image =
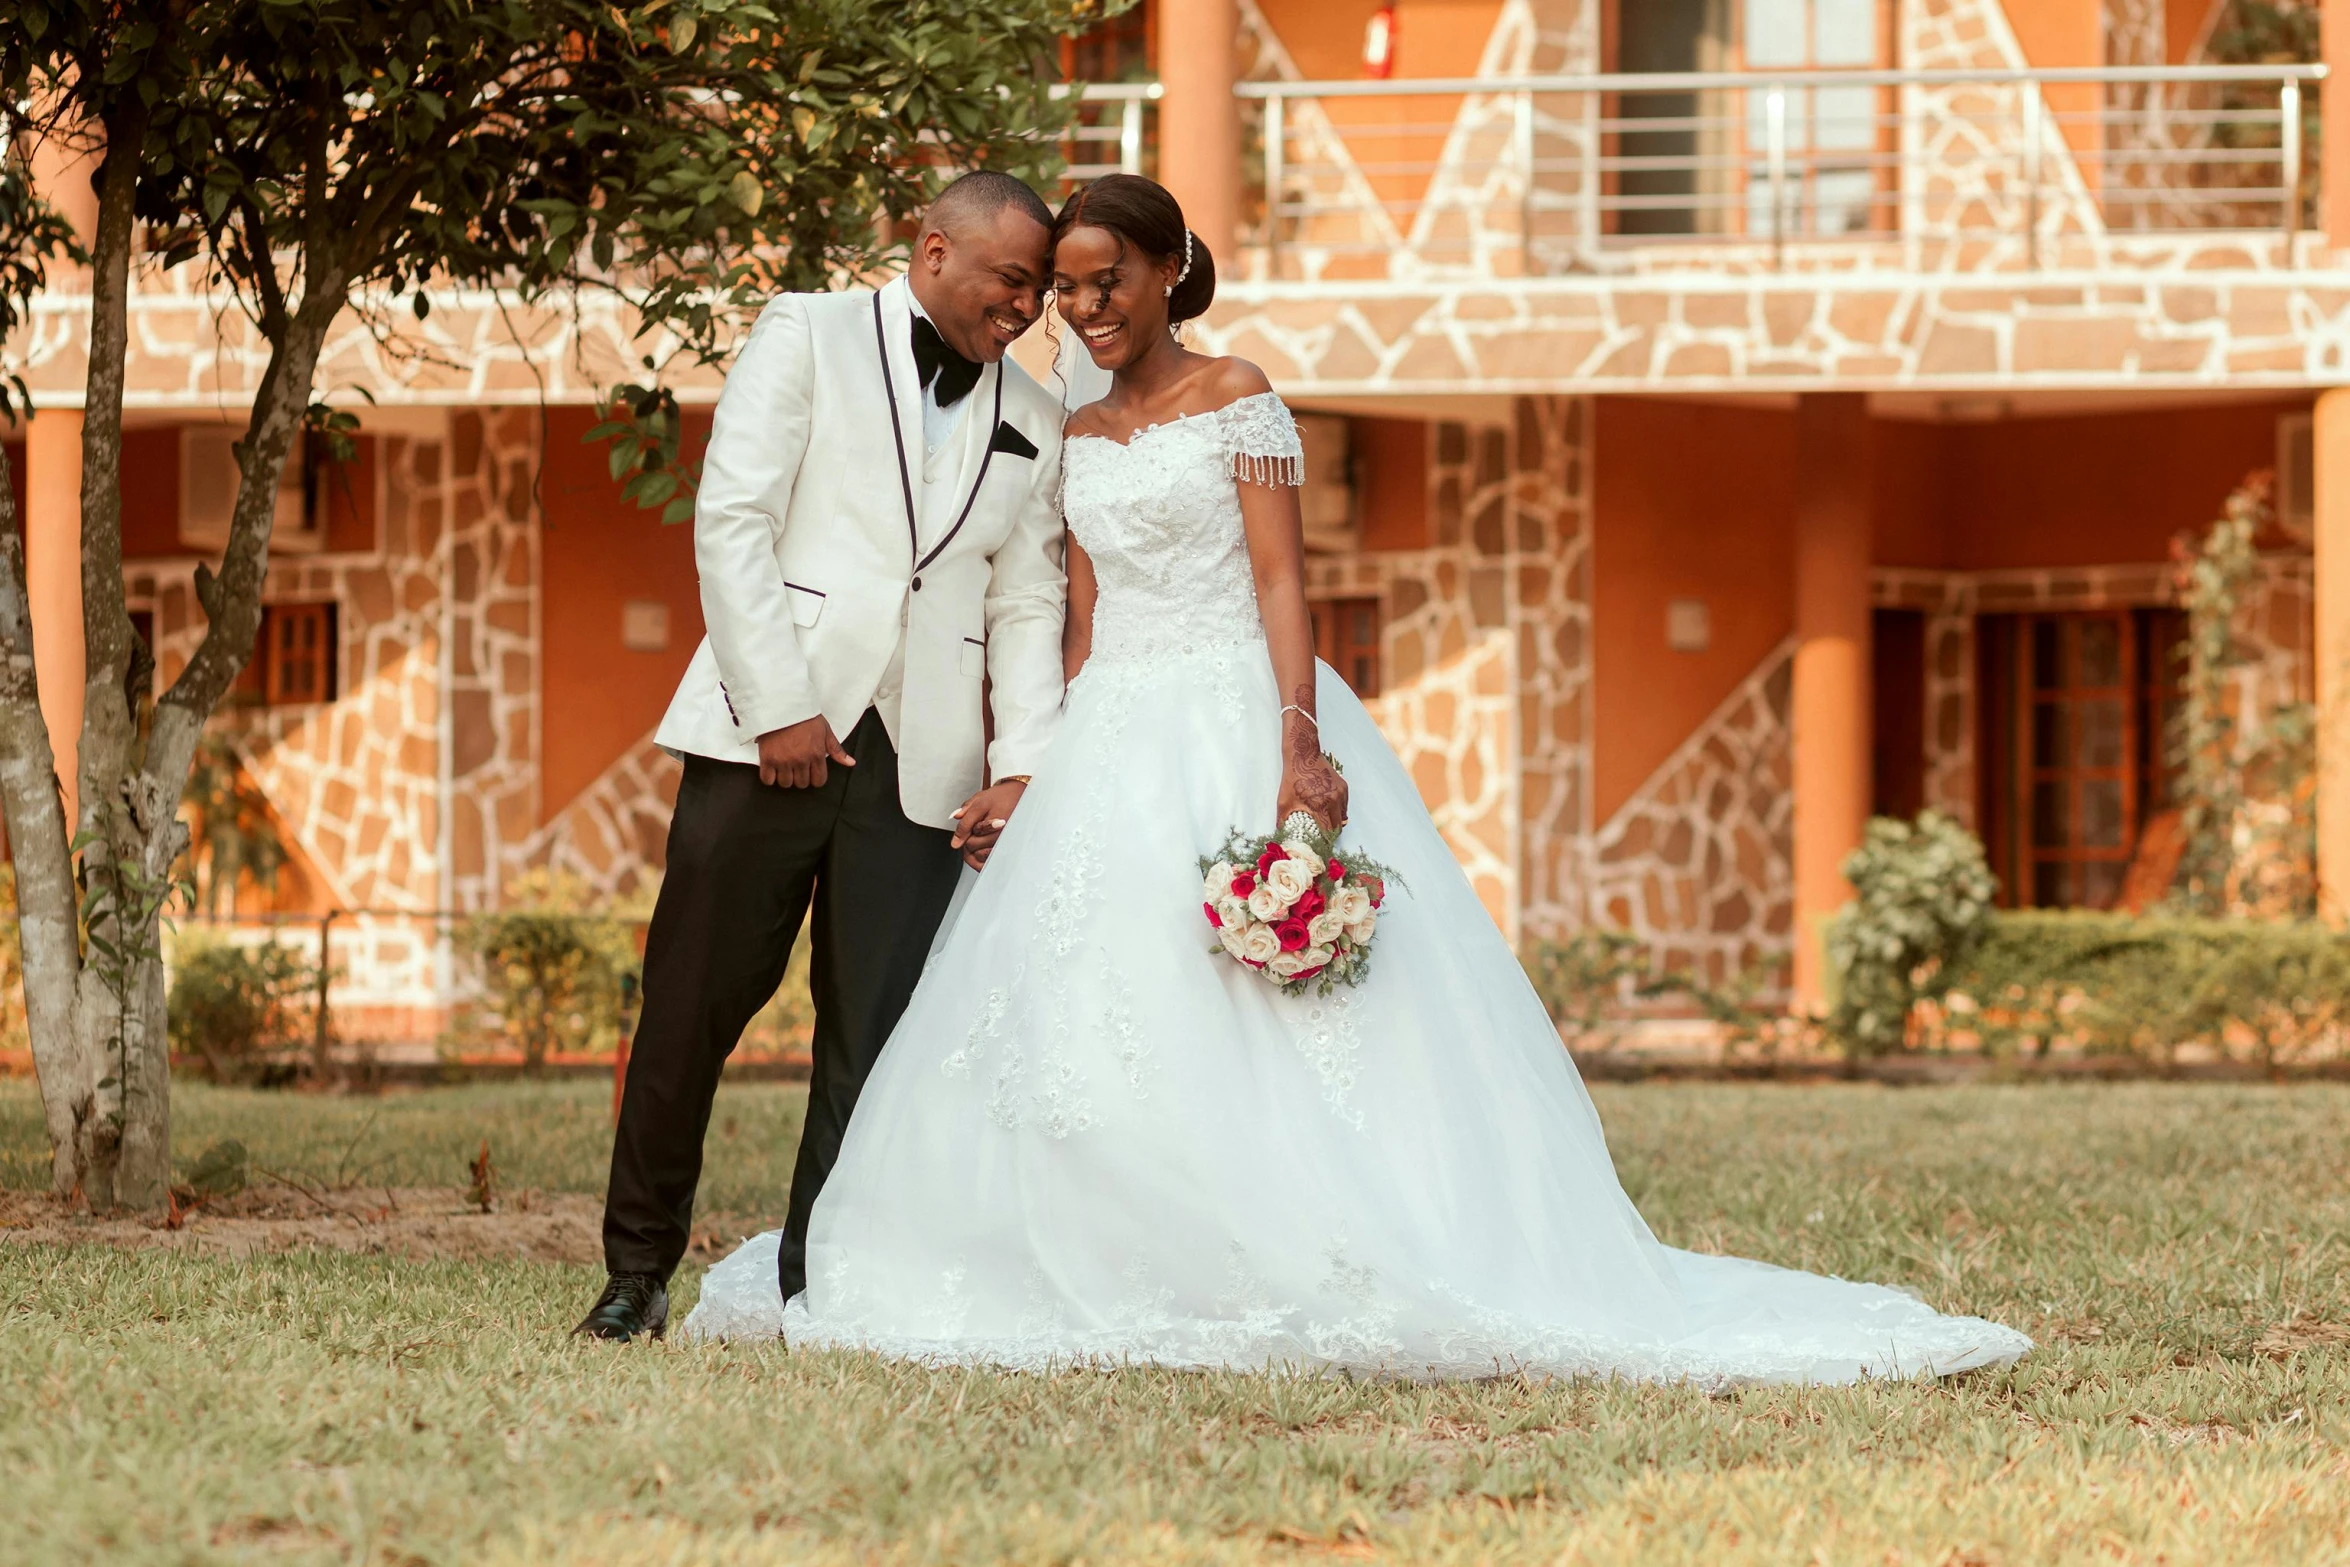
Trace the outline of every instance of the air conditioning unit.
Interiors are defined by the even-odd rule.
[[[226,548],[242,474],[234,450],[242,429],[224,425],[191,425],[180,430],[179,540],[183,547],[214,554]],[[281,553],[308,553],[321,549],[323,532],[305,501],[303,449],[299,439],[284,466],[276,493],[271,551]]]
[[[1304,541],[1309,552],[1350,553],[1358,547],[1350,423],[1344,416],[1307,413],[1296,416],[1304,455],[1304,483],[1300,495]]]

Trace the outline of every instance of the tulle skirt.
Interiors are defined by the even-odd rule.
[[[2031,1341],[1990,1321],[1940,1314],[1906,1292],[1660,1245],[1619,1185],[1593,1104],[1542,1006],[1368,713],[1329,669],[1319,672],[1320,731],[1351,785],[1349,844],[1397,869],[1364,984],[1326,997],[1285,995],[1217,950],[1201,910],[1197,861],[1236,828],[1270,829],[1280,773],[1278,691],[1262,643],[1151,660],[1095,661],[1071,687],[1059,736],[983,875],[970,878],[915,995],[867,1085],[811,1224],[808,1291],[779,1300],[775,1235],[755,1237],[709,1273],[684,1331],[695,1336],[773,1335],[930,1361],[1036,1368],[1095,1361],[1451,1378],[1519,1371],[1724,1384],[1940,1374],[2015,1361]]]

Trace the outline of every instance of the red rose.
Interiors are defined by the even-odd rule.
[[[1204,903],[1203,908],[1210,925],[1219,929],[1223,928],[1223,923],[1213,903]]]
[[[1259,960],[1249,959],[1244,958],[1240,960],[1247,966],[1260,970],[1265,966],[1263,962]]]
[[[1322,972],[1328,966],[1324,964],[1300,971],[1294,978],[1294,982],[1301,984],[1309,981]]]
[[[1327,874],[1333,882],[1343,882],[1347,873],[1346,867],[1342,861],[1334,858],[1329,861],[1327,867]]]
[[[1309,920],[1324,911],[1327,905],[1324,896],[1320,891],[1310,888],[1299,897],[1290,912],[1296,918]]]
[[[1384,883],[1379,877],[1368,877],[1362,883],[1369,896],[1372,905],[1375,909],[1382,904],[1384,895]]]
[[[1254,872],[1242,871],[1235,874],[1231,884],[1231,892],[1234,897],[1244,900],[1256,889],[1257,878]]]
[[[1265,849],[1256,863],[1256,871],[1259,876],[1269,874],[1271,867],[1288,857],[1283,849],[1277,844],[1271,844]]]
[[[1278,938],[1283,952],[1293,952],[1303,950],[1310,945],[1310,936],[1306,921],[1301,918],[1292,917],[1284,920],[1273,927]]]

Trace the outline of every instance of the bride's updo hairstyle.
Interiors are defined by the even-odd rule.
[[[1170,327],[1206,313],[1215,293],[1215,262],[1205,242],[1189,232],[1178,202],[1163,186],[1145,177],[1120,173],[1103,176],[1080,188],[1063,206],[1050,232],[1054,247],[1076,227],[1096,227],[1115,235],[1153,262],[1175,261],[1179,269],[1189,267],[1166,300]]]

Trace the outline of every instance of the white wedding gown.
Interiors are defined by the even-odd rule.
[[[1327,668],[1319,676],[1321,732],[1352,787],[1347,841],[1398,869],[1365,984],[1325,999],[1286,996],[1212,947],[1195,860],[1235,828],[1270,829],[1281,769],[1277,691],[1254,598],[1233,473],[1296,482],[1299,447],[1287,410],[1269,393],[1117,442],[1079,437],[1066,445],[1065,509],[1100,581],[1093,641],[1047,762],[951,926],[865,1089],[811,1224],[808,1292],[779,1301],[774,1234],[754,1238],[706,1275],[688,1336],[783,1335],[794,1344],[856,1346],[920,1360],[1036,1368],[1091,1361],[1466,1377],[1513,1370],[1726,1384],[1942,1373],[2015,1361],[2031,1341],[1993,1322],[1939,1314],[1905,1292],[1661,1246],[1619,1186],[1592,1103],[1543,1008],[1367,712]]]

